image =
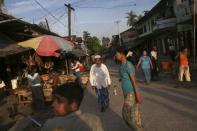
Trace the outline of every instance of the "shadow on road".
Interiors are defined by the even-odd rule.
[[[85,112],[91,113],[97,115],[101,119],[104,130],[105,131],[129,131],[129,127],[128,129],[127,127],[124,123],[122,118],[115,112],[111,109],[110,108],[105,111],[107,112],[101,113],[99,110],[98,104],[97,103],[97,99],[95,95],[93,94],[94,92],[90,90],[92,89],[87,89],[85,92],[85,96],[83,101],[82,104],[81,109],[84,113]],[[113,102],[115,102],[114,100]]]
[[[143,92],[151,94],[152,97],[153,95],[161,97],[170,101],[175,102],[178,104],[180,104],[184,106],[184,107],[194,111],[195,113],[197,110],[197,102],[195,101],[185,99],[180,97],[176,95],[169,94],[168,92],[164,92],[161,90],[157,90],[150,88],[145,87],[141,87]],[[175,106],[170,106],[170,104],[169,104],[165,102],[165,103],[161,101],[159,101],[153,98],[147,97],[144,98],[144,99],[160,105],[168,109],[185,117],[187,117],[192,120],[195,121],[197,121],[197,115],[191,114],[190,112],[186,111],[184,111],[184,109],[179,108],[174,105]]]
[[[183,90],[169,88],[162,88],[162,90],[168,91],[179,94],[183,96],[188,97],[194,99],[196,99],[197,101],[197,95],[195,95],[191,93],[182,91]],[[197,93],[197,92],[196,91],[196,93]]]

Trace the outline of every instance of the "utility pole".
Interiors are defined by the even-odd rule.
[[[117,24],[118,35],[119,37],[119,45],[121,46],[120,34],[119,29],[119,23],[122,21],[118,20],[114,22]]]
[[[50,32],[50,29],[47,18],[45,18],[46,23],[47,27],[47,28]]]
[[[72,6],[71,8],[71,4],[65,4],[66,8],[67,6],[68,12],[68,34],[70,40],[71,38],[71,11],[75,11],[75,10]]]
[[[195,8],[196,4],[196,2],[195,4],[196,0],[193,0],[193,13],[194,11],[193,16],[194,14],[193,18],[193,22],[194,26],[193,24],[194,28],[193,26],[194,39],[193,41],[194,43],[194,67],[196,64],[196,6]]]

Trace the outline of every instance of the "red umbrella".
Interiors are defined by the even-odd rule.
[[[43,39],[41,44],[39,44],[38,48],[36,50],[37,54],[41,56],[52,56],[59,57],[60,54],[56,52],[56,51],[60,49],[60,47],[56,44],[54,44],[54,41],[48,37],[45,37],[45,39]]]
[[[61,54],[56,51],[60,50],[63,50],[67,52],[71,52],[73,48],[73,44],[72,43],[68,41],[63,39],[64,38],[53,36],[47,35],[43,35],[45,36],[42,36],[35,38],[22,42],[18,43],[18,45],[25,47],[30,47],[34,49],[38,55],[43,56],[53,56],[57,57]]]

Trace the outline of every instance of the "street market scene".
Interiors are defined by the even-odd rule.
[[[191,0],[76,0],[0,0],[0,131],[197,131],[197,44],[196,39],[197,35],[196,31],[197,21],[197,0]]]

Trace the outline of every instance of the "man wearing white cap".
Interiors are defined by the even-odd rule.
[[[108,109],[109,103],[109,95],[108,88],[111,84],[111,81],[108,69],[107,69],[106,65],[101,62],[101,57],[100,55],[96,55],[95,58],[95,64],[92,65],[90,71],[90,83],[94,90],[95,88],[96,92],[96,93],[98,97],[98,103],[101,109],[101,112],[104,112],[107,107]]]

